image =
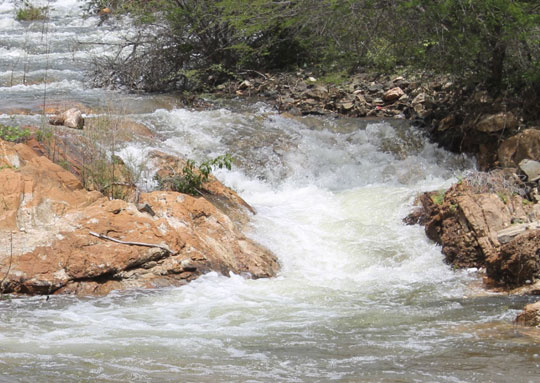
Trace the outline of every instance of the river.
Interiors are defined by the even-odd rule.
[[[198,159],[230,152],[236,159],[236,168],[216,174],[227,185],[233,188],[258,211],[247,234],[276,253],[283,268],[275,279],[250,280],[234,275],[226,277],[211,273],[183,287],[113,293],[103,298],[49,297],[16,297],[0,301],[0,382],[460,382],[538,382],[540,374],[540,344],[524,330],[513,327],[512,320],[528,299],[484,292],[474,270],[454,270],[444,263],[440,248],[427,239],[421,227],[402,224],[418,192],[449,187],[457,175],[475,166],[469,159],[451,154],[427,142],[420,133],[403,121],[336,120],[314,117],[292,119],[280,115],[265,104],[240,101],[212,101],[216,107],[201,111],[179,108],[173,96],[144,96],[88,87],[86,77],[91,57],[110,54],[108,47],[88,43],[117,41],[122,34],[129,33],[129,22],[124,27],[98,26],[98,18],[81,19],[81,0],[33,1],[52,8],[49,22],[15,22],[15,0],[0,0],[0,124],[42,124],[41,104],[77,101],[95,110],[109,108],[147,126],[159,135],[159,149]],[[144,160],[149,144],[132,143],[123,147],[120,156]],[[26,109],[27,115],[7,113],[11,108]]]

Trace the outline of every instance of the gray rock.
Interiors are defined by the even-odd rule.
[[[527,175],[528,179],[528,181],[533,182],[538,181],[540,178],[540,162],[528,159],[523,159],[519,164],[520,169]]]

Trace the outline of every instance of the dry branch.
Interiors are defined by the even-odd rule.
[[[157,244],[152,244],[140,242],[123,241],[101,234],[96,233],[90,231],[89,234],[98,238],[111,241],[117,243],[126,245],[137,246],[142,246],[146,247],[159,248],[166,251],[170,254],[172,255],[176,255],[177,253],[172,251],[168,246],[161,245]]]

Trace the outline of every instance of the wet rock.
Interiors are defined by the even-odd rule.
[[[517,167],[520,162],[525,159],[540,161],[540,130],[534,129],[528,129],[505,140],[500,146],[498,150],[498,160],[502,166],[512,166]]]
[[[84,120],[82,117],[82,112],[76,108],[72,108],[58,115],[54,116],[49,119],[49,123],[52,125],[62,125],[70,128],[77,129],[83,129],[84,125]]]
[[[500,250],[491,254],[486,260],[486,269],[488,277],[500,283],[510,286],[519,286],[523,284],[527,281],[532,281],[540,270],[540,230],[533,230],[519,235],[509,242],[501,246]]]
[[[100,9],[98,13],[98,16],[109,15],[111,13],[111,9],[107,7]]]
[[[154,132],[144,124],[142,123],[127,119],[121,121],[119,128],[129,133],[133,136],[148,138],[154,138],[155,136]]]
[[[512,130],[516,128],[518,124],[516,117],[510,112],[501,112],[501,113],[485,116],[480,119],[475,125],[475,129],[481,132],[491,133],[494,132],[498,132],[502,130]]]
[[[524,209],[520,196],[505,204],[496,193],[478,193],[466,182],[454,186],[446,192],[427,193],[417,201],[421,207],[417,209],[422,212],[418,218],[413,215],[408,218],[409,223],[418,222],[425,225],[426,233],[429,238],[442,245],[442,250],[447,262],[459,267],[484,267],[487,257],[498,253],[500,245],[497,234],[502,230],[511,226],[513,219],[516,215],[526,218],[528,213],[520,210]],[[533,208],[526,205],[531,212]]]
[[[532,327],[536,327],[540,326],[540,300],[538,302],[526,305],[522,312],[515,318],[515,323],[519,325]]]
[[[512,195],[511,186],[503,183],[509,194],[505,196],[502,191],[496,193],[483,190],[489,182],[500,182],[493,176],[495,181],[490,181],[487,177],[472,184],[467,180],[455,185],[446,192],[424,193],[417,201],[420,206],[404,221],[410,224],[419,223],[424,225],[428,237],[441,245],[446,261],[458,267],[485,267],[488,279],[491,285],[508,288],[513,288],[529,283],[533,283],[540,271],[540,225],[537,206],[517,195]]]
[[[158,287],[184,284],[204,273],[214,271],[227,275],[231,272],[256,278],[273,276],[279,267],[275,256],[243,235],[231,219],[206,199],[166,191],[141,194],[139,205],[119,200],[109,200],[99,193],[86,191],[73,175],[44,157],[38,155],[25,145],[1,142],[6,155],[0,157],[4,161],[18,161],[18,169],[4,167],[0,172],[0,199],[4,201],[0,206],[0,275],[7,276],[0,288],[7,293],[45,294],[58,293],[89,294],[104,294],[115,289]],[[13,257],[8,251],[13,246]],[[139,206],[150,207],[140,211]]]

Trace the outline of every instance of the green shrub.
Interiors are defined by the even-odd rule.
[[[6,141],[13,142],[21,142],[25,141],[29,139],[31,135],[30,130],[26,128],[24,129],[17,127],[8,126],[0,124],[0,138]]]
[[[29,21],[44,20],[48,18],[48,7],[36,7],[30,3],[25,1],[23,4],[23,7],[19,8],[16,13],[16,21]]]
[[[193,160],[189,159],[186,163],[182,170],[182,174],[174,174],[170,177],[162,178],[157,175],[156,174],[155,179],[158,183],[158,187],[161,189],[168,189],[186,194],[195,195],[202,195],[202,190],[204,186],[204,183],[208,182],[211,172],[217,168],[225,168],[231,171],[232,158],[230,154],[226,154],[215,158],[204,161],[197,166]]]

